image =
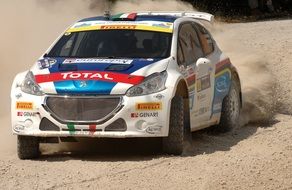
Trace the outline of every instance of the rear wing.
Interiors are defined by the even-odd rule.
[[[211,14],[203,12],[195,12],[197,11],[190,12],[172,11],[168,12],[158,11],[147,11],[143,12],[138,12],[137,15],[165,15],[181,17],[185,17],[194,18],[199,20],[206,21],[212,24],[214,23],[214,16]]]

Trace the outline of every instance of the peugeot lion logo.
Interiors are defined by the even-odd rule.
[[[86,87],[87,86],[87,82],[85,81],[80,81],[80,87]]]

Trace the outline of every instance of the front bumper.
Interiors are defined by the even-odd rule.
[[[171,100],[173,95],[171,88],[168,88],[158,93],[142,96],[132,97],[128,97],[124,95],[119,96],[121,100],[119,109],[114,110],[109,117],[101,121],[88,121],[71,121],[61,120],[55,116],[46,106],[46,100],[51,95],[40,96],[36,96],[24,93],[19,88],[15,88],[12,94],[11,110],[12,126],[13,133],[17,135],[21,135],[43,137],[66,137],[70,136],[83,137],[106,137],[115,138],[138,137],[163,137],[168,136],[168,131],[170,110]],[[84,96],[74,96],[74,98],[84,98]],[[99,96],[89,96],[92,98],[99,98]],[[62,98],[66,98],[66,96],[57,96]],[[99,105],[104,107],[107,105]]]

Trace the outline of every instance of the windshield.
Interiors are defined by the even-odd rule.
[[[130,30],[96,30],[92,31],[86,31],[69,33],[65,33],[61,38],[50,51],[47,56],[52,57],[70,57],[87,58],[91,57],[112,58],[164,58],[169,57],[170,53],[171,41],[171,33],[156,32],[152,31]]]

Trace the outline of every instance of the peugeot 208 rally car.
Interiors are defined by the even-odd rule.
[[[162,137],[162,148],[166,153],[175,154],[182,154],[186,141],[190,140],[190,132],[211,126],[215,126],[219,131],[227,131],[238,124],[241,105],[241,88],[238,73],[226,55],[221,51],[203,23],[213,21],[213,16],[207,13],[193,12],[141,12],[108,16],[110,15],[84,19],[72,25],[44,54],[29,70],[18,74],[15,78],[12,86],[11,97],[12,130],[18,137],[18,156],[22,159],[36,158],[40,153],[39,143],[78,137],[106,137],[115,138],[138,137]]]

